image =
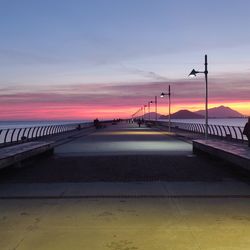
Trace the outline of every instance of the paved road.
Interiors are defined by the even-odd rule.
[[[115,250],[192,249],[249,249],[250,243],[250,198],[249,173],[214,159],[203,157],[195,157],[192,153],[191,144],[179,140],[165,132],[143,128],[138,128],[134,125],[121,124],[108,127],[89,134],[57,147],[55,151],[55,155],[47,159],[41,159],[23,168],[17,169],[10,169],[0,172],[0,250],[7,250],[11,249],[24,250],[35,249],[48,250],[67,249]]]
[[[108,127],[89,134],[62,145],[55,148],[55,155],[49,158],[38,161],[25,168],[19,169],[9,169],[1,172],[0,182],[29,182],[44,183],[96,181],[187,181],[197,181],[210,182],[227,180],[249,180],[249,174],[234,168],[223,162],[217,160],[201,157],[197,157],[192,154],[192,145],[188,143],[171,136],[166,132],[143,127],[139,128],[133,124],[122,123],[122,124]]]

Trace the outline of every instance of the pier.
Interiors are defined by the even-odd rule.
[[[89,128],[60,135],[54,135],[54,154],[32,160],[19,167],[9,167],[1,170],[0,179],[0,249],[16,249],[20,250],[35,249],[107,249],[111,250],[154,249],[248,249],[250,242],[249,236],[250,228],[250,176],[249,171],[226,161],[206,155],[194,155],[192,140],[172,132],[153,126],[149,128],[144,125],[140,128],[134,123],[121,122],[115,125],[110,124],[102,129]],[[44,141],[52,141],[50,136]]]

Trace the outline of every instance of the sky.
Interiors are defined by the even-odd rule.
[[[221,105],[229,106],[245,115],[250,115],[250,14],[250,0],[244,0],[198,0],[42,0],[0,0],[0,120],[92,119],[97,117],[101,119],[124,117],[129,117],[141,107],[168,89],[170,83],[172,91],[172,112],[182,109],[196,110],[204,109],[205,87],[204,74],[200,74],[191,79],[187,76],[193,68],[204,71],[204,54],[208,55],[209,108]],[[167,99],[159,99],[159,112],[163,114],[167,113]]]

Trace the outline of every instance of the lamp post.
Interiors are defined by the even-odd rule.
[[[154,102],[153,101],[149,101],[148,104],[148,110],[149,118],[149,122],[151,120],[150,113],[150,104]]]
[[[208,72],[207,65],[208,67],[207,59],[207,55],[205,55],[205,70],[203,71],[196,71],[194,68],[189,75],[191,77],[195,77],[197,73],[198,74],[201,73],[205,74],[205,86],[206,84],[205,89],[206,92],[205,97],[205,139],[207,139],[208,135]]]
[[[158,117],[157,116],[157,96],[155,96],[155,121],[157,122]]]
[[[143,118],[145,121],[145,113],[146,115],[145,108],[148,106],[146,105],[143,106],[144,110],[144,114]]]
[[[169,84],[169,88],[168,93],[161,93],[161,97],[163,98],[164,96],[168,96],[169,100],[169,117],[168,115],[169,119],[169,133],[171,130],[171,88]]]

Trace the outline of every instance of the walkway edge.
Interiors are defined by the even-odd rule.
[[[231,143],[226,142],[217,140],[193,140],[193,152],[194,154],[198,154],[202,152],[221,159],[233,164],[241,167],[245,169],[250,170],[250,151],[247,146],[242,147],[238,147],[238,145]]]

